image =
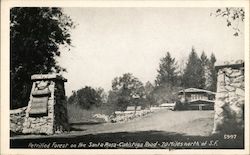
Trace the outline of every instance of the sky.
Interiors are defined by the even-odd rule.
[[[116,77],[129,72],[138,78],[144,83],[148,81],[153,83],[157,75],[160,59],[165,56],[166,52],[170,52],[171,56],[175,58],[180,66],[184,64],[187,59],[192,47],[194,47],[199,56],[203,50],[209,56],[214,53],[218,63],[231,60],[244,59],[244,35],[242,34],[238,37],[233,36],[234,31],[226,26],[226,20],[220,17],[210,16],[210,13],[215,11],[215,8],[64,8],[64,12],[72,18],[77,27],[71,31],[72,45],[70,51],[61,48],[62,54],[58,61],[61,66],[66,68],[67,72],[62,75],[69,80],[65,85],[66,89],[66,95],[70,95],[73,90],[77,90],[86,86],[101,87],[107,91],[111,89],[112,80]],[[244,27],[240,25],[241,30],[244,34]]]

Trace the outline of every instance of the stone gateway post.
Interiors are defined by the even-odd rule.
[[[240,60],[232,63],[223,64],[225,65],[216,66],[217,74],[217,88],[216,99],[214,109],[215,107],[214,126],[213,133],[230,133],[243,132],[244,128],[244,111],[245,97],[244,74],[244,62]]]
[[[38,74],[36,75],[32,75],[31,79],[33,83],[31,92],[30,96],[30,100],[26,109],[22,132],[28,134],[28,133],[37,134],[48,134],[46,135],[57,133],[61,133],[69,130],[68,118],[67,113],[67,104],[65,96],[64,84],[67,80],[61,76],[54,74]]]

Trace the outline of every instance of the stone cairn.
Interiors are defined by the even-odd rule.
[[[46,134],[48,135],[57,133],[61,133],[69,130],[68,120],[67,113],[67,107],[65,95],[64,84],[67,80],[61,76],[54,74],[38,74],[36,75],[32,75],[31,79],[33,83],[31,92],[30,96],[30,100],[27,107],[23,125],[23,130],[21,131],[25,134]]]
[[[244,62],[241,60],[239,60],[235,62],[227,62],[223,65],[220,65],[215,67],[217,71],[217,89],[215,105],[214,107],[215,109],[214,126],[213,133],[231,133],[242,132],[244,129],[244,102],[245,102],[244,98],[245,94],[244,77]]]

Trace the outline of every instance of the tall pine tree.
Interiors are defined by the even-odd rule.
[[[201,77],[201,76],[203,72],[201,61],[198,56],[194,48],[192,47],[191,53],[190,53],[186,67],[184,71],[183,79],[182,79],[184,87],[187,88],[193,87],[194,88],[202,88],[204,84],[203,84],[204,82]]]
[[[208,68],[209,70],[209,77],[211,82],[210,83],[208,87],[208,89],[215,92],[216,91],[217,77],[217,73],[215,69],[215,65],[216,59],[215,55],[212,53],[210,57]]]
[[[178,76],[178,72],[177,70],[178,68],[177,63],[175,60],[175,58],[172,58],[169,52],[167,52],[165,57],[163,57],[160,61],[158,72],[158,74],[155,81],[155,86],[153,92],[152,91],[153,97],[153,101],[155,101],[155,104],[160,104],[166,102],[172,102],[176,100],[177,96],[177,89],[176,89],[179,84]]]
[[[174,57],[173,59],[168,51],[166,55],[166,56],[161,59],[160,62],[158,71],[158,75],[157,75],[155,83],[156,83],[156,86],[160,86],[167,85],[171,87],[176,85],[178,76],[177,71],[177,62],[176,62]]]
[[[202,69],[201,80],[201,88],[206,89],[208,88],[207,81],[209,75],[208,74],[208,67],[209,61],[204,51],[203,51],[200,58],[201,62]]]

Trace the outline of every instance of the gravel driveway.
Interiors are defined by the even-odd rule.
[[[183,133],[187,135],[196,135],[207,136],[211,134],[213,126],[213,121],[214,111],[172,111],[163,109],[149,114],[141,118],[137,118],[128,122],[116,123],[109,123],[93,125],[76,125],[72,127],[83,131],[73,131],[69,134],[90,134],[112,132],[112,133],[117,132],[127,132],[144,131],[148,131],[152,130],[172,132]]]

